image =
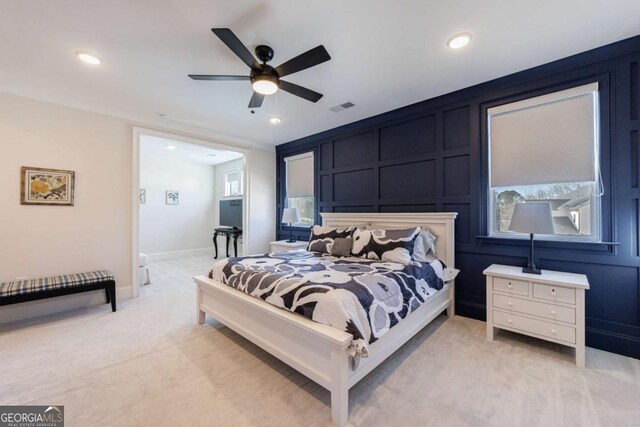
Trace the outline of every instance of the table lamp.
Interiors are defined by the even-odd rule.
[[[284,208],[281,222],[284,224],[289,224],[290,234],[290,238],[286,241],[291,243],[295,242],[292,235],[292,224],[300,221],[300,217],[299,214],[298,209],[294,208]]]
[[[523,268],[523,273],[534,274],[541,274],[541,270],[536,268],[534,261],[534,244],[533,242],[534,234],[555,234],[550,203],[533,203],[516,203],[510,222],[509,231],[524,233],[529,233],[530,237],[530,250],[528,262],[528,266]]]

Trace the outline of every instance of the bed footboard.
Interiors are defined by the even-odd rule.
[[[204,323],[207,314],[289,365],[331,392],[332,419],[336,425],[343,426],[348,420],[348,392],[349,358],[347,350],[353,338],[350,334],[329,326],[317,323],[296,314],[290,313],[247,295],[204,276],[198,276],[194,278],[197,288],[197,323]]]

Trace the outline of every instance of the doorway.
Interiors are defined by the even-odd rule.
[[[207,273],[207,269],[213,264],[217,249],[217,259],[226,258],[228,246],[230,256],[241,255],[248,235],[247,207],[248,203],[247,184],[249,158],[248,151],[203,140],[152,130],[135,128],[133,142],[133,176],[132,195],[133,203],[132,296],[145,295],[160,290],[167,291],[172,284],[185,282],[185,278]]]

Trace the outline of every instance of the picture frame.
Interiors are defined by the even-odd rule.
[[[139,193],[139,202],[142,206],[142,204],[146,204],[146,189],[144,188],[140,188]]]
[[[166,190],[165,195],[165,203],[168,205],[178,205],[179,203],[179,191],[173,190]]]
[[[75,181],[75,171],[45,168],[22,166],[21,169],[20,192],[22,205],[39,205],[74,206]]]

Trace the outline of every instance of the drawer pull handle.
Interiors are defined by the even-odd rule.
[[[510,282],[508,282],[508,288],[512,288],[512,283]]]
[[[551,333],[555,335],[556,334],[556,330],[552,329],[551,328]]]
[[[553,296],[556,296],[555,290],[554,288],[551,292],[552,297]]]
[[[513,323],[512,319],[507,319],[508,324],[509,323]]]

